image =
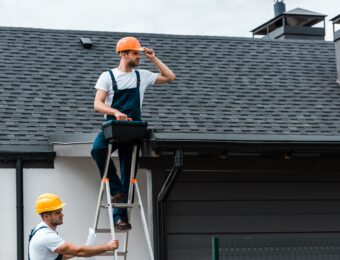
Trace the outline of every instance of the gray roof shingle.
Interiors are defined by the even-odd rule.
[[[340,89],[336,84],[336,69],[334,43],[317,41],[269,40],[246,38],[144,34],[133,33],[144,45],[154,48],[157,55],[177,74],[177,81],[167,85],[151,87],[147,90],[143,107],[143,118],[158,132],[213,134],[309,135],[340,136]],[[0,115],[2,119],[0,126],[0,144],[48,144],[50,135],[85,133],[93,133],[99,129],[102,121],[102,115],[93,111],[94,85],[101,72],[117,65],[119,61],[113,50],[117,40],[129,34],[109,32],[73,31],[0,27]],[[80,37],[89,37],[93,43],[92,49],[84,49],[80,42]],[[141,68],[156,71],[155,67],[143,57],[141,63]]]

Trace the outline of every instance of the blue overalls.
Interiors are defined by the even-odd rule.
[[[121,178],[119,179],[115,166],[111,158],[110,159],[107,178],[109,178],[111,197],[117,193],[121,192],[125,194],[126,200],[128,194],[130,179],[130,175],[133,145],[129,143],[112,143],[112,152],[118,149],[118,151],[120,166]],[[135,70],[137,80],[137,84],[136,88],[118,90],[116,81],[111,70],[109,72],[111,77],[114,94],[111,107],[125,114],[134,121],[141,121],[140,98],[140,77],[139,72]],[[100,171],[101,177],[103,177],[108,148],[108,141],[105,139],[102,131],[96,136],[91,153],[94,160],[95,160]],[[113,214],[114,222],[120,219],[124,221],[128,221],[127,216],[127,209],[119,209],[115,208]],[[115,120],[115,116],[107,115],[107,120]]]
[[[31,232],[29,236],[28,251],[28,259],[30,260],[29,248],[30,242],[35,234],[41,229],[48,228],[45,226],[41,226],[40,228],[36,229],[32,229]],[[64,255],[59,254],[57,258],[54,260],[62,260],[63,256]]]

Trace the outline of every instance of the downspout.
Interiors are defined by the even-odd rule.
[[[16,192],[17,222],[17,259],[20,260],[24,260],[24,223],[23,202],[23,163],[22,159],[16,159]]]
[[[183,167],[183,154],[182,150],[176,150],[174,158],[174,163],[173,167],[164,184],[158,196],[157,203],[158,228],[158,259],[165,260],[167,259],[166,248],[166,200],[171,190],[174,185],[177,178]]]

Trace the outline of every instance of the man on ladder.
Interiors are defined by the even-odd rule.
[[[113,240],[106,244],[93,246],[80,246],[66,242],[60,237],[56,231],[57,226],[63,224],[63,216],[62,209],[65,205],[58,196],[50,193],[46,193],[39,196],[36,202],[36,212],[41,215],[42,220],[31,232],[29,237],[28,254],[28,260],[57,260],[68,259],[77,256],[87,257],[101,254],[107,251],[115,251],[118,247],[118,240]]]
[[[116,46],[116,53],[118,53],[120,58],[120,63],[118,67],[102,73],[97,82],[95,87],[97,90],[94,102],[94,106],[95,110],[105,115],[106,120],[126,120],[141,121],[141,108],[144,94],[147,87],[154,84],[160,84],[169,82],[175,80],[176,76],[161,60],[157,58],[153,49],[143,48],[138,39],[131,37],[126,37],[119,40]],[[112,203],[126,203],[130,182],[130,175],[132,156],[132,149],[133,145],[128,143],[114,144],[112,151],[118,149],[120,168],[120,180],[117,174],[116,169],[112,160],[109,163],[107,176],[109,180],[111,199]],[[91,153],[98,166],[101,176],[103,177],[108,150],[108,142],[105,138],[103,132],[100,132],[95,139]],[[127,230],[132,228],[129,223],[126,209],[120,208],[115,208],[113,216],[115,227],[120,230]],[[146,56],[156,67],[160,73],[153,73],[147,70],[134,70],[139,64],[141,50]]]

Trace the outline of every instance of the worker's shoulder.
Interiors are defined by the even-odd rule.
[[[100,75],[98,80],[101,82],[105,82],[109,80],[112,80],[110,79],[110,75],[109,71],[112,71],[114,74],[113,70],[112,68],[112,70],[108,70],[102,71]]]
[[[147,69],[142,69],[138,68],[140,69],[135,69],[136,71],[144,73],[150,73],[151,71]]]
[[[105,77],[109,76],[110,72],[110,71],[114,73],[115,73],[115,69],[109,69],[101,72],[101,76],[107,76]]]
[[[136,69],[136,71],[138,71],[141,76],[141,77],[145,77],[143,76],[147,77],[154,74],[156,75],[159,73],[155,73],[149,70],[145,69]]]
[[[35,235],[33,236],[41,235],[52,234],[57,234],[57,232],[50,228],[46,223],[42,222],[43,223],[39,223],[34,229],[34,231]]]
[[[41,222],[34,227],[33,230],[34,231],[36,232],[41,229],[45,229],[48,228],[48,225],[44,222],[43,221]]]

